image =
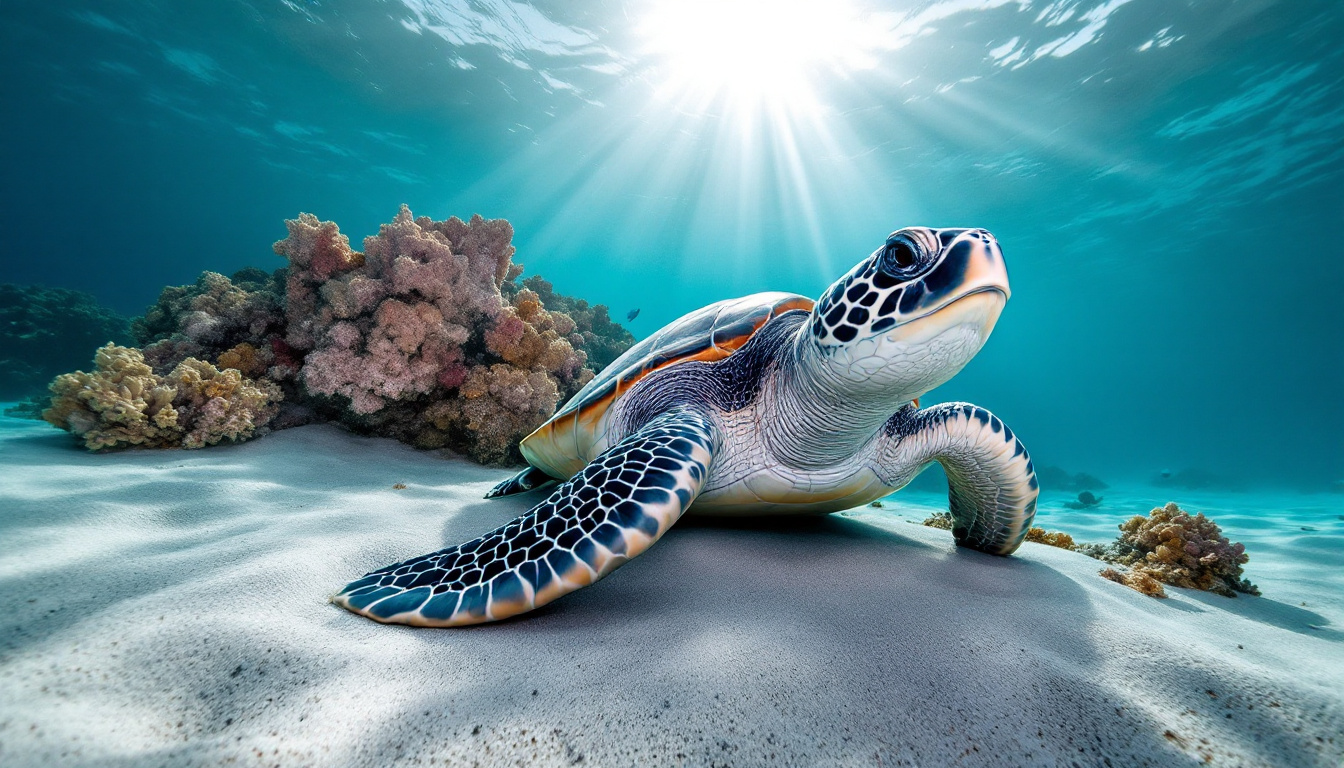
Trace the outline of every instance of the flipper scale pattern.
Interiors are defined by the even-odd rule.
[[[652,545],[689,507],[705,481],[718,439],[713,420],[697,410],[681,409],[661,415],[607,451],[522,517],[471,541],[376,570],[346,586],[332,602],[377,621],[425,626],[458,626],[502,619],[534,609],[572,591],[595,582]]]

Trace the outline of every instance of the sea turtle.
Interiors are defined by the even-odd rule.
[[[788,293],[763,293],[710,305],[683,317],[627,350],[520,444],[529,467],[490,491],[488,498],[527,491],[560,481],[559,487],[522,517],[469,542],[382,568],[351,583],[332,599],[340,606],[381,622],[451,627],[497,620],[523,613],[598,580],[651,546],[688,510],[719,515],[825,513],[861,506],[901,488],[935,460],[946,470],[955,542],[985,552],[1007,556],[1021,544],[1034,516],[1039,486],[1026,448],[999,418],[972,404],[948,403],[920,409],[917,398],[955,375],[982,348],[1010,294],[1005,264],[997,240],[984,229],[938,229],[902,228],[828,289],[818,302]]]

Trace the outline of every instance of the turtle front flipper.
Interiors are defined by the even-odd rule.
[[[1039,488],[1029,453],[1010,429],[988,410],[966,403],[946,403],[919,410],[907,406],[888,420],[879,452],[879,473],[886,484],[900,489],[935,460],[943,466],[949,481],[949,499],[956,544],[994,554],[1009,555],[1020,546],[1035,516]]]
[[[536,467],[530,466],[492,488],[483,498],[490,499],[527,492],[559,481]]]
[[[522,517],[472,541],[379,569],[347,585],[332,602],[377,621],[425,626],[458,626],[494,621],[532,610],[600,579],[656,542],[692,504],[707,476],[720,437],[711,419],[698,411],[680,410],[661,415],[605,452]]]

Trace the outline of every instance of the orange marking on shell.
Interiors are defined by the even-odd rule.
[[[683,362],[716,362],[729,356],[746,344],[762,326],[775,317],[793,310],[811,311],[816,303],[807,297],[795,296],[781,299],[772,305],[761,306],[726,319],[735,322],[743,322],[752,319],[750,330],[715,342],[715,327],[709,327],[705,346],[699,350],[629,370],[614,380],[606,393],[544,424],[523,440],[524,453],[530,460],[534,457],[549,471],[571,476],[592,458],[589,454],[597,443],[602,420],[614,402],[628,392],[650,373]]]

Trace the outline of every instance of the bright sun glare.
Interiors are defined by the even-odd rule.
[[[813,104],[816,75],[824,71],[844,72],[873,66],[863,24],[853,8],[841,0],[663,0],[640,25],[648,43],[648,52],[657,58],[665,71],[664,89],[669,93],[708,101],[725,96],[734,106],[764,104],[797,108]]]

